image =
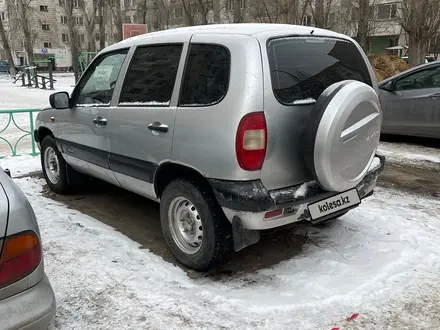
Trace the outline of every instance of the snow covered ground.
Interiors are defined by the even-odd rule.
[[[405,329],[433,329],[439,326],[435,318],[411,316],[417,303],[422,307],[437,296],[440,270],[440,200],[408,195],[395,190],[380,190],[357,209],[320,229],[303,225],[295,229],[297,235],[308,237],[300,253],[289,260],[256,272],[239,274],[218,280],[207,278],[192,280],[179,268],[154,255],[112,228],[88,216],[42,196],[43,180],[28,177],[14,179],[27,195],[39,220],[43,242],[46,271],[54,288],[58,303],[57,316],[52,329],[261,329],[331,329],[337,327],[344,329]],[[14,178],[39,167],[38,156],[0,159],[0,166],[11,168]],[[353,321],[347,323],[345,319],[354,315]]]
[[[385,155],[388,161],[409,164],[413,166],[424,166],[429,165],[438,167],[440,162],[440,151],[438,148],[424,147],[417,145],[402,143],[397,144],[388,142],[381,142],[379,150],[383,155]]]
[[[32,88],[20,87],[21,83],[13,84],[11,79],[6,76],[0,76],[0,110],[21,109],[36,109],[44,107],[49,104],[49,95],[57,91],[66,91],[71,92],[73,88],[74,78],[72,74],[67,73],[63,74],[54,74],[54,77],[57,81],[54,86],[56,90],[44,90]],[[12,120],[7,129],[1,133],[1,137],[7,139],[13,146],[24,133],[14,126]],[[28,132],[30,128],[30,118],[29,113],[16,113],[13,117],[17,125],[23,130]],[[29,135],[28,137],[22,139],[17,146],[17,150],[19,154],[31,153],[31,139]],[[0,156],[12,154],[10,148],[5,142],[0,139]],[[10,114],[0,113],[0,132],[4,129],[8,123]],[[37,115],[37,111],[33,115],[33,120]]]

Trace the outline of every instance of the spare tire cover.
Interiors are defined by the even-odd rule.
[[[346,80],[330,85],[319,97],[312,110],[304,131],[304,156],[307,167],[312,171],[317,182],[324,189],[330,191],[344,191],[355,187],[364,177],[372,162],[379,143],[382,118],[378,96],[373,88],[362,82],[351,80]]]

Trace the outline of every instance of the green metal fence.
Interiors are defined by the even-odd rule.
[[[0,131],[0,144],[2,140],[9,146],[11,150],[12,156],[20,156],[17,153],[17,147],[21,140],[29,135],[31,138],[31,148],[32,152],[29,154],[35,156],[39,154],[37,151],[36,144],[33,133],[34,129],[34,113],[38,112],[42,109],[11,109],[9,110],[0,110],[0,119],[4,114],[8,115],[7,123]],[[2,135],[8,128],[11,124],[11,121],[15,127],[23,133],[17,140],[14,145],[6,138]],[[29,131],[22,128],[17,124],[13,114],[28,114],[29,118]],[[0,158],[4,158],[4,156],[0,154]]]

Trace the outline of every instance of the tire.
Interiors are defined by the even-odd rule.
[[[51,191],[60,194],[64,194],[68,193],[71,187],[68,181],[67,172],[67,165],[64,159],[59,151],[55,141],[52,136],[46,136],[43,140],[41,146],[41,163],[45,179]]]
[[[185,266],[198,271],[206,271],[219,265],[233,250],[232,227],[217,202],[212,192],[206,187],[192,180],[177,179],[171,182],[165,189],[161,197],[160,214],[162,230],[166,241],[176,259]],[[190,233],[181,233],[186,230]]]

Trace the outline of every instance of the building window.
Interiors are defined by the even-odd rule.
[[[65,42],[69,42],[69,35],[67,34],[62,34],[62,41]]]
[[[61,24],[67,24],[68,23],[67,16],[61,16],[60,18]]]
[[[125,23],[132,23],[131,16],[125,16]]]
[[[49,42],[45,42],[44,44],[44,48],[51,48],[51,43]]]
[[[234,0],[229,0],[227,3],[227,10],[229,11],[233,11],[234,9]]]
[[[392,19],[397,17],[397,4],[381,4],[383,5],[378,5],[378,19]]]
[[[49,24],[42,24],[42,30],[46,30],[46,31],[50,30]]]
[[[48,6],[44,5],[40,5],[40,11],[43,12],[48,12]]]
[[[80,8],[81,2],[81,0],[73,0],[73,7],[78,8]]]
[[[124,0],[124,7],[132,7],[133,5],[133,1],[131,0]]]
[[[76,17],[74,18],[75,20],[75,24],[78,25],[84,25],[84,22],[83,17]]]
[[[6,21],[6,13],[4,12],[0,12],[0,19],[2,22]]]
[[[311,15],[307,15],[303,17],[302,21],[302,25],[307,26],[311,26],[312,24],[312,17]]]
[[[98,33],[95,34],[95,39],[96,41],[100,41],[100,34]]]
[[[62,7],[66,6],[66,0],[59,0],[59,6],[63,6]]]

